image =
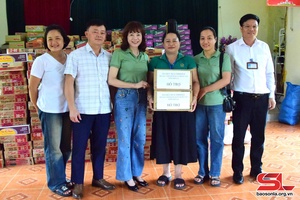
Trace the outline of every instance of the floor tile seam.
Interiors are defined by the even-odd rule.
[[[8,189],[10,188],[6,189],[3,189],[2,192],[11,191],[17,191],[24,190],[28,191],[28,190],[32,191],[37,190],[44,190],[44,187],[38,188],[33,187],[35,188],[30,187],[32,188],[20,188]]]
[[[3,191],[7,189],[5,188],[9,187],[7,186],[13,181],[11,180],[15,180],[14,179],[17,175],[18,171],[17,173],[10,177],[11,178],[10,181],[9,180],[3,188]]]

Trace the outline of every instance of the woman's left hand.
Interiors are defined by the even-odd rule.
[[[193,97],[193,99],[191,103],[191,108],[190,112],[194,112],[197,106],[197,97]]]

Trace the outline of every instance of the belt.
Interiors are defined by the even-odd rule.
[[[253,98],[259,98],[265,95],[268,95],[268,93],[253,93],[239,92],[234,92],[235,94],[247,96]]]

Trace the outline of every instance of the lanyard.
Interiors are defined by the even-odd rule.
[[[175,60],[174,64],[171,64],[169,61],[169,68],[172,69],[173,69],[176,63],[176,62]]]

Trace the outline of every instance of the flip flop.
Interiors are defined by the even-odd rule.
[[[174,181],[174,189],[181,190],[183,190],[186,186],[184,179],[180,178],[176,178]],[[179,186],[182,185],[184,186]]]

